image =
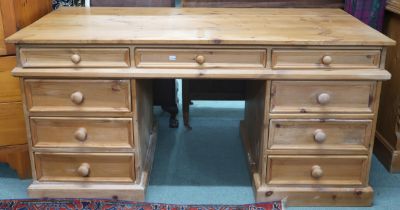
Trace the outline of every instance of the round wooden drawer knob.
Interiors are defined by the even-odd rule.
[[[314,136],[314,140],[318,143],[323,143],[326,139],[327,137],[325,132],[322,131],[324,130],[318,129],[316,131],[315,129]]]
[[[202,55],[198,55],[197,57],[196,55],[195,61],[200,65],[201,65],[205,63],[205,57]]]
[[[331,64],[333,60],[331,56],[323,56],[322,59],[322,63],[325,65],[330,65]]]
[[[90,173],[90,165],[87,163],[82,163],[77,170],[77,173],[82,177],[88,177]]]
[[[79,128],[75,131],[74,136],[76,140],[81,141],[85,141],[87,138],[87,129],[86,129],[82,127],[83,128]]]
[[[71,56],[71,60],[74,64],[78,64],[81,60],[81,59],[80,55],[76,54],[74,54]]]
[[[326,104],[330,102],[330,95],[327,93],[322,93],[318,95],[317,98],[317,102],[322,105]]]
[[[323,175],[323,171],[321,167],[317,165],[314,165],[311,170],[311,176],[316,179],[318,179],[322,177]]]
[[[79,105],[80,104],[84,101],[84,96],[82,92],[78,91],[77,91],[73,93],[72,93],[70,97],[72,102],[75,104]]]

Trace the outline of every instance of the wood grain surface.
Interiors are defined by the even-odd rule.
[[[92,43],[125,44],[129,43],[144,44],[270,44],[296,45],[394,45],[393,41],[369,27],[350,15],[339,9],[261,9],[257,8],[244,10],[231,8],[227,9],[219,8],[212,9],[208,8],[61,8],[46,16],[25,29],[13,35],[7,39],[7,43],[39,43],[43,44],[62,43],[78,43],[85,44]]]

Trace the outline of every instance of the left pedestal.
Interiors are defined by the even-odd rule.
[[[23,89],[25,113],[25,118],[28,125],[28,132],[33,179],[33,183],[29,186],[28,191],[30,197],[38,198],[42,197],[53,198],[65,197],[94,198],[107,198],[128,200],[143,201],[151,168],[156,139],[156,125],[153,120],[152,99],[152,87],[151,80],[86,79],[29,79],[21,78],[21,85]]]

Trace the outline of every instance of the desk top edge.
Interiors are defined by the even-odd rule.
[[[340,9],[282,9],[260,8],[116,8],[93,8],[61,8],[51,13],[6,39],[7,43],[24,44],[188,44],[211,45],[233,44],[240,45],[312,45],[321,46],[325,45],[332,46],[386,46],[395,45],[394,41],[363,23]]]

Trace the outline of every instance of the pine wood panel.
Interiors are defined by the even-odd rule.
[[[30,117],[30,122],[32,137],[32,142],[34,147],[65,148],[73,147],[80,148],[133,148],[133,123],[131,118],[71,118],[59,117],[55,118],[41,117]]]
[[[130,80],[44,80],[27,79],[25,82],[25,91],[27,99],[27,103],[28,109],[32,112],[114,112],[131,112]],[[77,104],[72,101],[71,95],[79,91],[83,95],[83,100],[81,103]]]
[[[270,123],[268,143],[268,149],[277,150],[294,150],[298,153],[305,153],[309,150],[317,150],[320,154],[324,154],[325,150],[337,150],[351,152],[354,154],[354,151],[362,151],[366,154],[368,154],[371,137],[372,121],[370,120],[345,120],[323,119],[272,119]],[[320,140],[316,137],[317,133],[321,133],[325,135],[325,139]]]
[[[386,9],[391,11],[400,15],[400,0],[388,0],[387,3]]]
[[[343,7],[344,0],[182,0],[182,5],[185,7],[256,7],[254,8],[261,7],[281,7],[286,8],[290,7],[313,8],[319,7],[326,8],[330,7],[337,8]]]
[[[261,68],[265,67],[266,54],[266,50],[254,50],[232,49],[228,50],[214,49],[195,50],[197,49],[139,49],[141,48],[135,50],[135,58],[137,67],[158,68]],[[204,63],[200,63],[197,59],[202,56]]]
[[[339,9],[283,9],[279,12],[274,9],[249,9],[243,10],[231,8],[218,9],[200,8],[62,8],[53,12],[22,31],[17,32],[6,40],[10,43],[29,43],[54,44],[77,43],[87,44],[91,43],[116,44],[221,44],[298,45],[364,45],[368,46],[385,45],[394,45],[393,41],[369,27],[350,15]]]
[[[134,158],[133,153],[129,154],[130,153],[35,153],[35,164],[38,181],[82,181],[89,182],[93,181],[100,182],[134,182],[135,180]],[[78,171],[84,162],[85,163],[89,164],[89,172],[87,176],[80,175]]]
[[[20,91],[19,82],[18,78],[13,77],[11,73],[11,72],[16,65],[16,57],[14,56],[2,56],[4,57],[0,57],[0,103],[9,102],[20,102],[21,100],[21,96]]]
[[[24,67],[71,67],[77,68],[96,67],[104,68],[117,67],[121,68],[130,66],[130,62],[129,49],[127,48],[22,48],[19,53],[20,53],[19,57],[22,65]],[[73,56],[77,56],[78,60],[74,60]]]
[[[268,156],[266,183],[273,185],[343,185],[341,186],[350,185],[362,185],[366,184],[368,156],[302,156],[298,155],[294,156],[275,155]],[[311,175],[313,166],[320,166],[324,174],[319,178],[315,178]]]
[[[278,50],[272,50],[272,69],[286,69],[290,70],[297,69],[379,69],[380,60],[381,52],[378,50]],[[330,63],[324,63],[324,58],[328,57],[331,59]]]
[[[28,146],[25,142],[25,144],[21,144],[5,146],[0,146],[0,162],[4,162],[8,164],[10,168],[14,169],[17,173],[19,178],[22,179],[31,178],[31,171],[30,160],[28,150]],[[0,138],[1,140],[1,135]]]
[[[15,145],[22,144],[26,144],[27,140],[25,129],[24,115],[22,106],[23,106],[21,102],[13,102],[9,103],[0,103],[0,146]]]
[[[0,0],[0,55],[10,55],[15,54],[15,49],[14,45],[4,43],[4,39],[17,31],[30,24],[51,11],[52,11],[52,0]]]
[[[363,112],[372,112],[373,110],[372,105],[375,100],[375,88],[376,82],[370,81],[356,81],[352,82],[330,81],[273,81],[271,91],[271,113],[278,113],[286,112],[293,113],[308,113],[319,112],[324,113],[335,112],[340,113]],[[320,103],[318,99],[321,94],[325,94],[329,95],[329,101],[325,104]]]

